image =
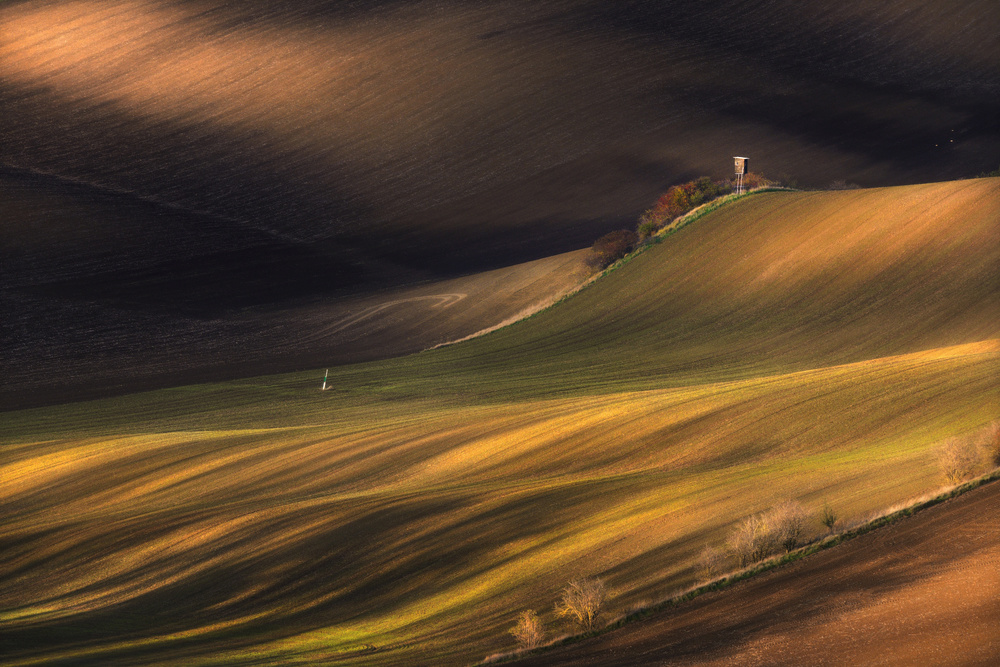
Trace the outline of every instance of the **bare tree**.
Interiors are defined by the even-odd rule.
[[[832,533],[839,519],[838,515],[829,504],[825,504],[820,516],[820,522],[827,528],[828,533]]]
[[[703,581],[711,581],[721,574],[723,566],[723,555],[715,548],[711,546],[707,546],[701,552],[696,563],[696,569],[699,579]]]
[[[520,646],[525,649],[531,649],[536,647],[543,641],[545,634],[544,627],[534,610],[527,610],[520,613],[517,624],[509,630],[510,634],[514,636]]]
[[[741,567],[763,560],[783,548],[787,552],[795,548],[800,542],[804,531],[807,514],[802,506],[797,501],[787,501],[765,512],[748,517],[731,534],[728,542]]]
[[[791,551],[798,546],[804,532],[805,524],[808,515],[800,503],[789,500],[772,509],[765,517],[765,521],[771,531],[775,533],[775,541],[785,549],[786,553]]]
[[[987,468],[1000,467],[1000,421],[996,421],[987,426],[983,444],[983,458]]]
[[[729,538],[729,544],[741,567],[744,567],[764,559],[776,551],[777,545],[773,532],[769,530],[764,515],[753,515],[743,520]]]
[[[607,597],[607,593],[603,582],[597,578],[589,578],[570,582],[568,586],[563,589],[560,602],[556,604],[555,610],[560,617],[568,617],[584,631],[588,632],[595,629],[597,621]]]
[[[974,443],[969,438],[949,438],[941,447],[938,452],[938,460],[941,471],[948,482],[952,484],[957,484],[972,477],[977,473],[980,463],[980,455]]]

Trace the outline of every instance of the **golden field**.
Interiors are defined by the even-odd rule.
[[[769,192],[742,198],[674,233],[551,309],[484,337],[403,358],[335,369],[328,392],[319,392],[320,373],[270,376],[221,384],[195,385],[98,401],[3,413],[0,495],[6,511],[0,534],[0,636],[9,665],[57,662],[213,664],[217,663],[464,664],[513,646],[507,631],[520,609],[535,608],[555,632],[553,604],[568,579],[600,575],[613,590],[612,615],[693,582],[693,562],[704,545],[720,546],[736,521],[790,497],[817,511],[826,502],[851,519],[938,486],[935,448],[948,437],[970,432],[1000,417],[1000,179],[977,180],[843,192]]]

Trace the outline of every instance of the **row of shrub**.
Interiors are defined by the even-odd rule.
[[[825,530],[809,539],[811,514],[798,501],[788,500],[744,519],[729,533],[724,550],[709,546],[702,551],[695,564],[696,579],[703,584],[716,581],[728,571],[750,567],[773,556],[792,551],[826,535],[833,535],[840,522],[837,512],[827,504],[814,517]],[[950,484],[958,484],[1000,467],[1000,421],[995,421],[969,434],[948,439],[937,450],[939,467],[943,478]],[[598,577],[571,581],[563,590],[555,608],[556,615],[569,620],[577,631],[585,633],[597,630],[609,594],[604,584]],[[521,650],[529,650],[540,646],[546,637],[545,625],[534,610],[522,611],[515,626],[509,630]]]
[[[587,263],[593,270],[603,270],[635,249],[639,243],[650,238],[675,220],[701,205],[732,192],[735,186],[731,180],[714,180],[709,177],[702,177],[697,179],[670,187],[652,206],[641,214],[636,231],[622,229],[605,234],[593,244]],[[749,173],[744,176],[744,186],[748,189],[767,187],[776,184],[760,174]]]
[[[726,541],[736,565],[742,569],[782,552],[790,552],[803,544],[809,515],[801,504],[790,500],[775,506],[765,512],[748,517],[738,524]],[[956,485],[984,474],[1000,467],[1000,421],[995,421],[969,434],[948,439],[937,450],[939,468],[944,479],[949,484]],[[698,575],[703,579],[714,579],[729,565],[724,554],[709,546],[700,555],[697,565]],[[819,523],[825,527],[828,534],[833,532],[839,520],[838,514],[827,504],[822,509],[818,517]]]
[[[701,580],[712,580],[731,568],[730,564],[735,561],[739,568],[746,567],[782,551],[789,552],[801,545],[807,528],[808,512],[796,501],[787,501],[763,513],[748,517],[735,528],[728,539],[729,555],[710,547],[703,551],[696,564],[697,574]],[[588,578],[570,582],[563,590],[554,610],[557,616],[569,619],[576,630],[585,633],[596,630],[608,597],[607,589],[600,578]],[[547,635],[544,624],[535,611],[530,609],[521,612],[514,627],[509,630],[521,650],[530,650],[541,645]],[[839,518],[827,505],[819,517],[821,523],[831,532]]]
[[[639,219],[638,232],[642,238],[650,237],[678,217],[700,205],[732,191],[733,185],[728,181],[714,181],[708,177],[703,177],[696,180],[673,186],[657,199],[653,206],[643,212]]]
[[[733,192],[736,184],[730,180],[715,181],[708,177],[702,177],[695,180],[673,186],[657,199],[653,206],[643,212],[639,219],[637,231],[640,238],[649,238],[678,218],[694,209],[719,197]],[[771,180],[758,173],[749,172],[743,178],[743,185],[746,190],[750,190],[777,185],[777,182]]]
[[[636,231],[618,230],[601,237],[594,245],[588,262],[593,269],[602,270],[633,250],[638,243],[651,237],[677,219],[703,204],[734,191],[734,180],[715,180],[706,176],[688,182],[672,186],[656,200],[654,204],[640,215]],[[748,190],[769,187],[798,188],[798,180],[788,175],[781,175],[775,181],[760,174],[751,172],[744,176],[743,185]],[[859,189],[861,185],[843,180],[835,180],[826,187],[830,190],[848,190]],[[979,177],[1000,176],[1000,169],[979,173]]]
[[[603,270],[635,249],[639,243],[650,238],[679,218],[701,205],[734,191],[734,182],[730,180],[714,180],[708,176],[672,186],[656,200],[654,204],[640,215],[636,231],[618,230],[605,235],[595,242],[587,262],[594,270]],[[798,188],[798,183],[795,178],[784,174],[774,181],[758,173],[751,172],[744,176],[743,185],[748,190],[770,187]],[[851,190],[861,188],[858,184],[837,179],[828,186],[828,190]],[[980,176],[996,176],[999,170],[980,174]]]

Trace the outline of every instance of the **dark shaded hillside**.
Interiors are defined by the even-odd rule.
[[[994,168],[1000,151],[1000,68],[996,35],[1000,33],[1000,10],[995,2],[914,2],[811,4],[782,0],[670,3],[573,1],[470,3],[316,1],[225,3],[220,0],[63,2],[28,0],[0,8],[0,160],[123,189],[191,209],[209,211],[299,240],[334,239],[361,251],[367,264],[375,257],[419,269],[456,271],[493,267],[581,247],[614,226],[629,223],[668,183],[703,173],[724,175],[732,154],[751,155],[756,169],[822,186],[837,178],[872,185],[939,180]]]
[[[356,361],[417,350],[497,323],[544,297],[533,285],[556,264],[526,270],[490,320],[470,315],[457,330],[429,324],[434,300],[406,316],[381,310],[381,334],[368,346],[340,335],[323,347],[302,333],[399,299],[396,292],[584,247],[610,228],[628,226],[671,183],[705,174],[726,175],[732,154],[751,155],[753,169],[822,186],[839,179],[870,185],[939,180],[995,168],[1000,150],[999,5],[981,0],[957,8],[942,0],[870,4],[855,1],[824,7],[783,0],[711,3],[506,0],[500,3],[167,0],[25,1],[0,5],[0,164],[0,211],[0,294],[8,395],[84,378],[133,384],[127,373],[154,367],[164,383],[168,369],[202,370],[184,381]],[[552,283],[563,290],[570,269]]]
[[[4,370],[0,410],[192,382],[396,356],[472,334],[560,296],[584,279],[581,253],[570,253],[469,276],[432,275],[368,259],[355,250],[331,242],[304,242],[229,219],[172,208],[127,194],[12,169],[0,169],[0,363]]]
[[[3,267],[3,291],[15,290],[55,299],[124,301],[136,308],[212,314],[235,308],[348,289],[375,280],[360,261],[351,258],[349,249],[301,242],[276,233],[259,230],[233,219],[188,211],[137,198],[132,194],[98,189],[91,185],[7,168],[0,168],[0,199],[4,218],[0,230],[0,261]],[[420,278],[412,275],[396,277],[411,280]]]

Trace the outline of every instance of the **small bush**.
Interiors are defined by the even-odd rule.
[[[653,236],[658,230],[656,223],[649,221],[639,223],[637,229],[639,240],[644,240]]]
[[[981,449],[982,457],[987,468],[992,469],[1000,466],[1000,421],[991,423],[987,428]]]
[[[854,183],[850,183],[846,181],[842,180],[837,180],[833,182],[828,186],[828,190],[849,190],[860,189],[859,185]]]
[[[760,561],[776,553],[782,548],[787,552],[799,545],[805,528],[806,513],[800,504],[794,501],[788,501],[761,514],[748,517],[734,530],[729,539],[729,544],[740,566],[744,567]]]
[[[773,535],[767,528],[762,515],[754,515],[744,520],[730,536],[729,544],[738,562],[740,567],[745,567],[761,560],[775,552],[777,545]]]
[[[576,624],[582,631],[587,632],[594,630],[606,600],[607,594],[604,584],[600,579],[594,578],[572,581],[562,592],[561,600],[556,604],[555,611],[559,616],[568,618]]]
[[[796,501],[787,501],[772,509],[765,518],[770,530],[775,533],[775,540],[785,549],[786,553],[791,551],[799,545],[804,532],[807,514],[803,507]]]
[[[951,484],[957,484],[974,476],[979,472],[981,465],[981,454],[972,439],[955,437],[947,440],[938,450],[938,461],[940,469],[947,482]]]
[[[696,562],[696,570],[698,578],[702,581],[711,581],[717,578],[722,572],[724,565],[724,559],[722,554],[715,548],[709,546],[703,549]]]
[[[594,243],[587,261],[591,267],[599,270],[603,269],[629,253],[636,245],[638,241],[637,235],[629,230],[617,230],[603,236]]]
[[[820,515],[820,521],[827,529],[828,533],[832,533],[840,517],[835,512],[828,504],[824,506]]]
[[[521,613],[515,626],[509,630],[510,634],[516,639],[520,647],[524,649],[532,649],[540,645],[544,638],[545,634],[544,627],[541,621],[537,615],[533,610],[526,610]]]

